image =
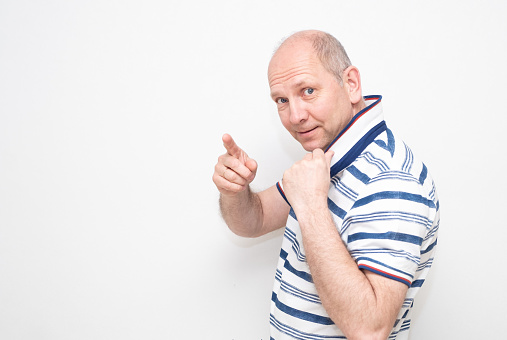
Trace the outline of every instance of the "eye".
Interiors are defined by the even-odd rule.
[[[283,104],[288,102],[288,100],[284,98],[279,98],[275,101],[279,104]]]
[[[306,95],[310,95],[313,94],[314,90],[313,88],[308,88],[304,90],[304,94]]]

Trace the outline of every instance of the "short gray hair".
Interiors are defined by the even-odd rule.
[[[320,31],[301,31],[295,33],[283,40],[275,50],[275,54],[279,48],[283,46],[285,42],[296,39],[306,40],[312,43],[312,45],[318,57],[325,69],[335,76],[339,83],[343,86],[342,72],[347,68],[352,65],[350,60],[343,46],[335,37],[328,33]]]

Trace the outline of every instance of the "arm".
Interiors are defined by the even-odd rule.
[[[296,211],[303,235],[303,239],[308,263],[312,274],[313,279],[324,307],[333,320],[349,339],[386,339],[390,333],[403,302],[408,288],[405,284],[384,277],[369,271],[361,271],[351,257],[342,241],[326,206],[325,209],[319,209],[311,214],[307,211]]]
[[[232,137],[226,134],[222,139],[227,152],[219,157],[212,179],[220,192],[220,207],[223,218],[231,230],[238,235],[248,237],[257,237],[284,226],[289,212],[289,208],[274,186],[258,193],[253,193],[249,185],[255,177],[258,164],[236,145]]]
[[[315,150],[313,154],[309,154],[285,173],[283,180],[284,191],[296,214],[301,228],[308,263],[316,287],[324,307],[331,318],[349,339],[386,339],[390,333],[408,288],[405,284],[386,278],[372,272],[360,270],[343,243],[330,214],[327,204],[327,194],[329,187],[329,164],[333,153],[324,154],[322,150]]]

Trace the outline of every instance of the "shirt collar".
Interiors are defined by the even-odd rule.
[[[346,126],[330,144],[325,151],[331,150],[334,151],[334,155],[331,161],[331,168],[344,157],[349,151],[353,149],[360,140],[373,128],[383,121],[383,112],[381,102],[382,96],[378,95],[364,96],[366,107],[357,113]]]

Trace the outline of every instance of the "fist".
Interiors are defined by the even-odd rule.
[[[334,153],[332,150],[325,153],[320,149],[316,149],[311,153],[306,154],[304,158],[296,163],[284,173],[282,180],[283,189],[287,199],[293,208],[297,215],[301,209],[317,209],[325,207],[327,210],[327,200],[330,181],[330,163]]]
[[[222,138],[223,144],[226,150],[226,153],[220,156],[217,163],[214,168],[213,181],[222,195],[233,196],[245,190],[255,177],[257,169],[257,162],[249,157],[241,148],[239,148],[230,135],[224,134]]]

